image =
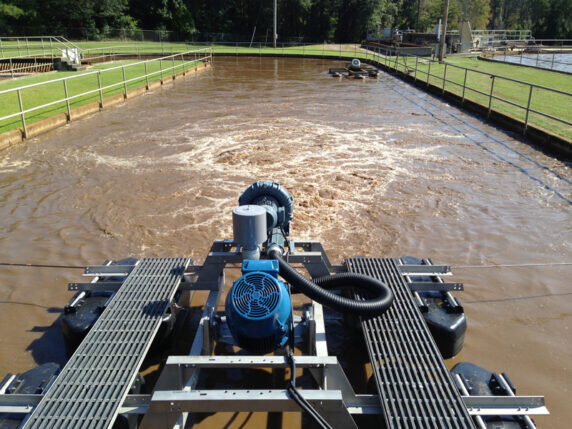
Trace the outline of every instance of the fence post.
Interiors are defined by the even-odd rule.
[[[468,70],[469,69],[465,68],[464,81],[463,86],[462,103],[463,104],[464,104],[465,96],[466,84],[467,78],[467,74]]]
[[[555,53],[553,51],[553,56],[552,60],[551,69],[554,69]]]
[[[125,70],[125,66],[122,67],[122,72],[124,88],[124,99],[128,98],[127,97],[127,92],[126,79]]]
[[[446,78],[447,67],[447,63],[445,61],[445,65],[444,72],[443,81],[442,94],[446,93],[445,92]]]
[[[528,100],[526,112],[525,124],[524,125],[523,134],[526,134],[528,124],[530,108],[533,90],[534,86],[530,84],[530,88]]]
[[[181,54],[182,70],[183,76],[186,76],[186,70],[185,65],[184,58],[183,54]]]
[[[174,80],[176,79],[175,68],[175,58],[176,57],[172,56],[172,72],[173,74],[172,79]]]
[[[416,58],[415,68],[414,77],[414,81],[416,82],[417,79],[416,78],[418,65],[418,61],[419,57],[417,55]]]
[[[100,103],[100,109],[103,109],[103,98],[102,94],[101,75],[101,71],[98,71],[97,75],[98,81],[98,86],[100,98],[100,100],[99,105]]]
[[[9,60],[10,65],[11,77],[14,78],[14,72],[13,65],[11,57]]]
[[[67,118],[68,122],[71,122],[71,113],[69,99],[67,84],[67,80],[65,78],[63,81],[65,97],[66,98],[67,114]]]
[[[162,86],[163,83],[163,74],[162,63],[162,59],[159,59],[160,67],[160,82]]]
[[[144,64],[144,68],[146,83],[146,89],[148,92],[149,88],[148,72],[147,69],[147,61],[145,61]]]
[[[492,75],[492,80],[490,93],[489,100],[489,105],[488,109],[487,118],[491,116],[490,115],[492,107],[492,102],[494,87],[495,79],[495,75]]]
[[[4,52],[3,47],[2,40],[0,37],[0,52],[2,57],[4,57]]]
[[[19,89],[18,88],[17,93],[18,97],[22,123],[24,132],[24,138],[28,138],[27,128],[25,120],[25,116],[22,99],[21,94],[21,90]]]
[[[429,60],[427,76],[427,87],[429,87],[429,81],[431,74],[430,75],[431,63],[432,63],[431,60]]]
[[[27,55],[30,55],[29,46],[29,40],[28,38],[24,39],[26,40],[26,45]]]

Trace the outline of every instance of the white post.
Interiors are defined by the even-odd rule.
[[[273,34],[273,46],[276,50],[277,44],[277,0],[274,0],[274,6],[273,25],[274,23],[273,29],[274,27]]]

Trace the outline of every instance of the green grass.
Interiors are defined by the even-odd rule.
[[[110,88],[102,90],[103,98],[124,92],[123,79],[123,69],[106,70],[118,66],[125,66],[125,79],[135,79],[125,85],[128,90],[144,85],[146,81],[144,76],[145,65],[135,61],[118,61],[116,62],[97,65],[86,72],[79,74],[75,72],[61,72],[35,76],[23,79],[9,80],[0,83],[0,91],[37,83],[46,82],[43,85],[21,89],[21,96],[25,110],[65,98],[65,89],[62,81],[50,82],[56,79],[74,76],[76,77],[67,80],[68,95],[72,97],[89,91],[98,89],[98,79],[96,73],[89,73],[97,70],[101,70],[101,87],[118,84]],[[181,72],[183,68],[182,61],[160,61],[147,62],[147,73],[159,72],[149,78],[149,82],[161,79],[161,67],[165,77],[171,75],[174,67],[176,73]],[[30,124],[57,114],[67,112],[67,107],[65,101],[46,107],[42,108],[26,114],[26,125]],[[15,113],[19,112],[19,103],[16,91],[0,95],[0,118]],[[90,94],[77,97],[70,101],[70,108],[75,108],[99,100],[99,90]],[[20,115],[12,118],[0,121],[0,133],[22,127]],[[191,64],[187,62],[185,68],[189,68]]]
[[[465,77],[465,68],[467,68],[465,98],[489,107],[489,96],[493,82],[491,75],[497,75],[494,79],[493,98],[491,108],[500,112],[506,113],[522,121],[526,121],[526,108],[528,104],[530,92],[530,85],[501,78],[503,77],[572,93],[572,80],[569,75],[550,71],[530,68],[517,65],[499,64],[466,57],[450,57],[446,59],[447,65],[420,59],[416,64],[415,58],[400,58],[396,68],[401,71],[407,72],[418,79],[443,88],[443,81],[446,67],[446,80],[444,89],[462,97]],[[561,94],[542,88],[534,88],[532,94],[530,108],[551,116],[572,122],[572,96]],[[530,124],[549,130],[568,139],[572,139],[572,130],[570,126],[556,120],[531,112],[528,119]],[[389,59],[395,68],[395,57]]]
[[[464,97],[488,107],[492,80],[489,74],[506,77],[570,93],[572,89],[572,80],[569,75],[511,64],[495,63],[474,58],[449,56],[447,60],[445,89],[461,96],[466,73],[466,88]],[[297,46],[279,45],[276,49],[255,44],[250,49],[247,43],[209,45],[216,54],[286,54],[371,59],[372,52],[360,49],[356,44],[321,44]],[[81,49],[90,49],[92,54],[110,53],[159,53],[168,54],[204,48],[205,44],[134,42],[75,42]],[[525,121],[530,89],[529,85],[496,77],[494,81],[494,97],[491,108]],[[399,57],[399,62],[395,64],[395,57],[381,57],[376,60],[411,74],[423,81],[427,81],[430,69],[429,83],[443,88],[445,65],[422,59],[416,62],[414,57]],[[534,88],[529,108],[572,122],[572,97],[540,88]],[[64,96],[62,82],[44,85],[42,89],[23,90],[24,106],[30,108]],[[572,139],[571,126],[530,111],[528,120],[530,124],[549,130],[568,139]],[[77,94],[93,87],[95,76],[70,80],[70,95]],[[18,108],[18,100],[14,93],[3,99],[0,94],[0,117],[13,112]],[[34,77],[0,84],[0,90],[32,83],[54,79],[54,75]],[[39,112],[33,120],[43,119],[51,114],[65,111],[65,102],[46,111]],[[13,119],[10,123],[0,122],[0,133],[19,126],[19,120]],[[111,83],[121,81],[120,71],[109,72],[105,78]],[[73,101],[73,107],[98,99],[98,94]],[[107,91],[106,95],[120,93],[123,88],[118,87]],[[129,88],[141,85],[143,79],[129,84]],[[137,71],[127,68],[129,76]],[[65,73],[58,73],[57,77],[65,77]],[[11,106],[12,112],[6,112]]]

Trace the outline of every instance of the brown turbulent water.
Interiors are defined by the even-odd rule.
[[[502,130],[496,129],[386,74],[378,80],[356,81],[332,79],[326,69],[339,64],[320,60],[216,59],[213,69],[197,78],[176,81],[174,88],[158,91],[0,153],[0,262],[83,265],[131,256],[190,256],[200,263],[215,238],[231,238],[231,210],[241,192],[255,180],[274,179],[291,191],[296,202],[292,238],[321,240],[334,263],[353,255],[388,256],[416,255],[454,266],[506,264],[535,264],[572,262],[572,172],[568,166],[535,150]],[[572,300],[570,264],[513,268],[456,268],[454,280],[465,282],[466,291],[459,295],[464,304],[469,326],[463,351],[450,365],[464,359],[491,370],[508,372],[520,394],[544,394],[552,416],[537,418],[542,427],[569,427],[569,399],[572,388]],[[81,270],[4,267],[0,267],[0,373],[24,371],[42,362],[64,359],[57,317],[71,296],[66,283],[80,280]]]

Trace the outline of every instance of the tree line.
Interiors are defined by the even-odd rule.
[[[66,34],[75,38],[74,29],[89,29],[93,35],[104,33],[107,28],[169,30],[176,32],[181,40],[199,39],[201,34],[216,33],[247,36],[253,33],[256,26],[258,36],[264,35],[272,41],[273,11],[273,0],[0,0],[0,37],[24,32],[28,35]],[[284,41],[294,39],[307,42],[356,42],[365,38],[368,28],[387,27],[430,31],[443,15],[445,0],[278,0],[278,39]],[[572,0],[450,0],[449,17],[449,29],[456,29],[463,20],[470,20],[473,29],[530,29],[536,38],[572,38]]]

